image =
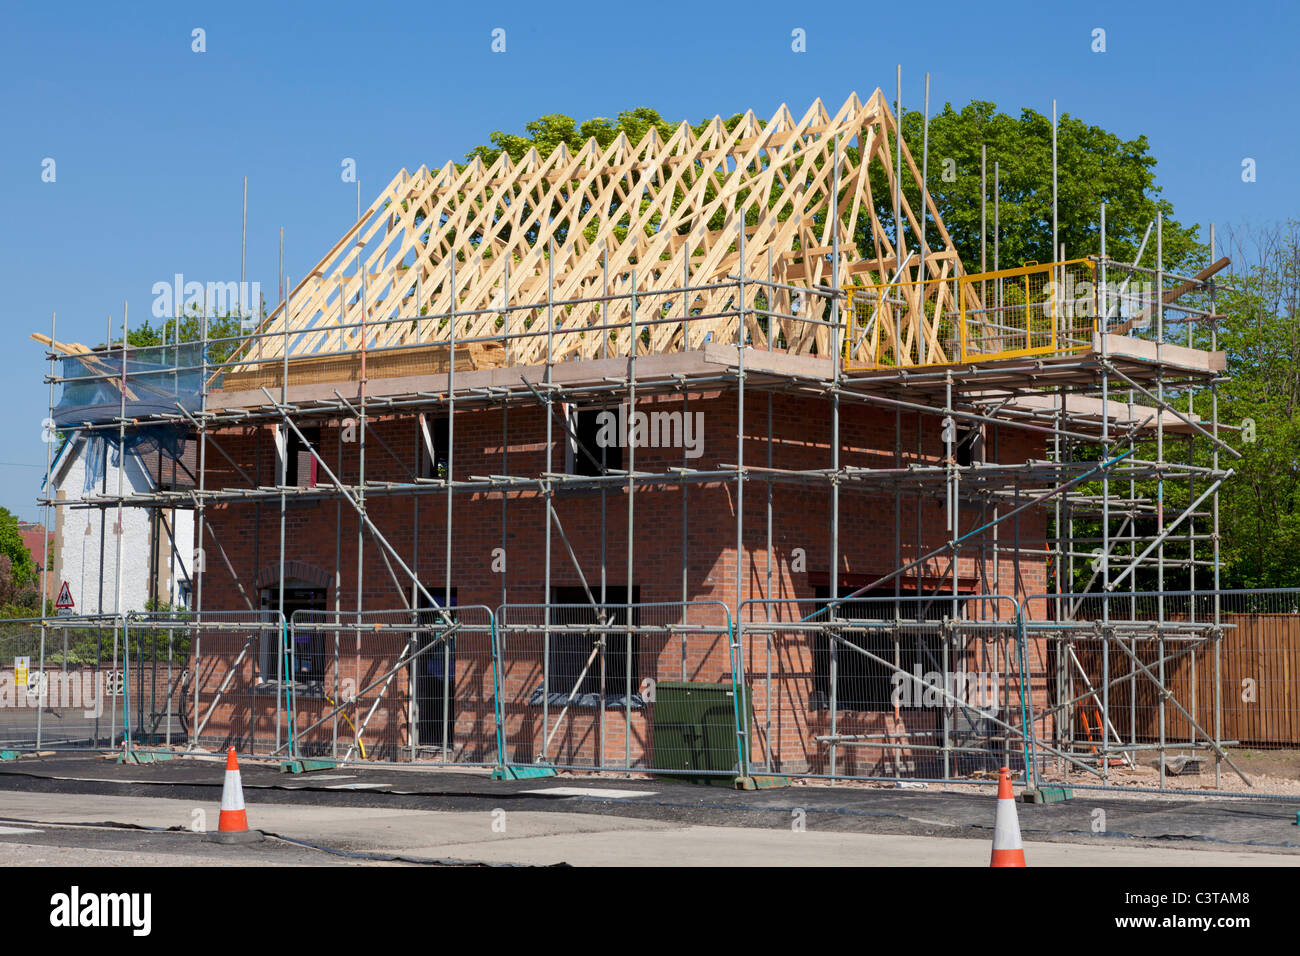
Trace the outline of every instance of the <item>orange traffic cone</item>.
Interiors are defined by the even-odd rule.
[[[208,841],[226,844],[237,844],[259,842],[265,838],[261,831],[249,830],[235,747],[229,747],[227,755],[218,830],[207,835]]]
[[[1001,767],[997,803],[990,867],[1025,867],[1026,863],[1022,846],[1014,795],[1008,767]]]

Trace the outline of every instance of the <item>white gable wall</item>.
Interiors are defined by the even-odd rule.
[[[116,505],[101,510],[63,506],[56,522],[56,586],[67,580],[75,604],[73,614],[144,611],[149,597],[150,521],[149,508],[122,507],[121,602],[119,606],[117,588],[119,564]],[[160,594],[161,599],[175,605],[182,603],[181,583],[190,577],[194,546],[193,511],[177,509],[174,514],[176,554],[169,594]],[[86,467],[83,443],[64,453],[69,456],[53,477],[59,498],[71,501],[82,500]],[[151,490],[152,483],[136,455],[128,454],[123,470],[124,492],[129,494]],[[120,470],[113,464],[111,450],[106,468],[106,493],[116,495]],[[160,530],[163,549],[168,547],[165,531]],[[172,524],[172,511],[163,512],[168,524]]]

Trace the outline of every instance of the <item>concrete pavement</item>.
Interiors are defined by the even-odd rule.
[[[816,818],[782,828],[715,826],[582,812],[561,813],[500,807],[454,811],[259,803],[249,809],[250,825],[280,836],[346,853],[427,861],[540,865],[623,866],[988,866],[989,844],[983,839],[817,830]],[[0,792],[0,826],[40,830],[40,834],[0,833],[0,865],[351,865],[362,861],[273,839],[252,847],[217,847],[203,843],[194,826],[215,825],[216,809],[205,802],[139,796]],[[1231,849],[1191,849],[1169,846],[1028,842],[1025,853],[1031,866],[1300,866],[1299,855]],[[139,827],[176,828],[166,832],[74,826],[89,823],[110,823]]]

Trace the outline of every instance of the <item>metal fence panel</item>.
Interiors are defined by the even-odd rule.
[[[1099,319],[1094,262],[1078,259],[978,274],[874,284],[852,289],[843,349],[846,366],[862,368],[918,366],[1067,353],[1089,347]]]
[[[123,731],[125,650],[122,618],[98,616],[70,616],[45,619],[17,619],[0,622],[0,750],[69,749],[98,749],[114,746]]]
[[[670,773],[721,780],[744,773],[877,780],[989,781],[1003,764],[1047,782],[1184,791],[1240,775],[1236,792],[1297,797],[1253,786],[1232,758],[1246,749],[1279,750],[1300,747],[1300,589],[1033,596],[1021,607],[1008,596],[982,595],[743,602],[735,627],[721,601],[594,606],[577,604],[478,606],[350,613],[298,612],[288,623],[275,611],[47,618],[0,622],[0,750],[234,747],[244,754],[483,765],[539,763],[562,769]],[[1211,763],[1215,781],[1180,777],[1179,758]]]
[[[750,600],[742,604],[738,628],[754,703],[755,729],[750,766],[755,773],[836,778],[949,780],[993,775],[1000,766],[1024,768],[1035,756],[1024,732],[1028,696],[1044,692],[1041,672],[1026,672],[1016,602],[1006,597],[860,598],[831,606],[823,599]]]
[[[233,746],[241,754],[265,753],[280,732],[283,697],[275,664],[286,627],[278,610],[141,613],[128,615],[127,624],[134,664],[125,684],[135,718],[131,743],[133,749],[184,744],[188,748],[223,749]],[[148,679],[165,673],[168,692],[163,696],[161,679]]]
[[[1046,642],[1053,669],[1050,697],[1036,719],[1051,719],[1053,743],[1092,770],[1095,784],[1186,788],[1206,784],[1199,771],[1213,772],[1216,788],[1225,773],[1253,789],[1249,774],[1239,769],[1233,752],[1300,747],[1300,683],[1300,589],[1271,589],[1121,594],[1040,595],[1026,600],[1026,631]]]
[[[961,342],[958,329],[960,287],[956,277],[920,281],[905,281],[871,285],[850,290],[850,306],[847,310],[843,354],[846,366],[855,368],[906,367],[948,363],[960,359]]]
[[[962,362],[1061,353],[1089,347],[1098,318],[1095,264],[1087,260],[1072,260],[960,277],[960,355]]]
[[[370,611],[364,613],[299,611],[293,615],[287,666],[292,675],[287,721],[293,728],[293,751],[296,756],[327,756],[334,759],[408,760],[480,765],[495,764],[497,756],[493,695],[493,615],[489,608],[478,606],[451,606],[445,615],[437,608]]]

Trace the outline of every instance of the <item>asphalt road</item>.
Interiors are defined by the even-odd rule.
[[[15,760],[0,768],[0,865],[355,865],[360,863],[557,865],[987,865],[995,803],[991,789],[960,792],[805,786],[746,792],[663,780],[565,776],[519,781],[491,781],[485,773],[349,767],[300,776],[280,774],[273,765],[244,764],[243,777],[250,824],[274,836],[250,848],[206,844],[196,829],[215,828],[223,773],[219,758],[186,758],[148,766],[126,766],[86,756]],[[1077,792],[1074,802],[1041,806],[1017,804],[1030,865],[1253,866],[1300,865],[1296,802],[1172,797],[1143,798]]]

